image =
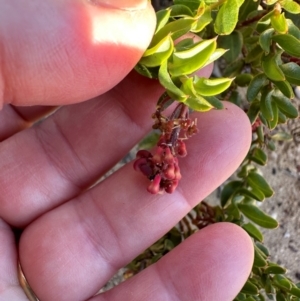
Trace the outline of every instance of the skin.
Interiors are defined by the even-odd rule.
[[[155,26],[155,14],[147,2],[131,0],[129,9],[125,0],[116,2],[122,9],[112,8],[107,1],[103,4],[80,0],[33,0],[21,6],[19,0],[5,0],[0,3],[0,101],[3,107],[0,113],[0,232],[0,300],[26,301],[27,299],[18,282],[17,271],[18,256],[29,283],[41,301],[55,300],[64,301],[172,300],[231,301],[241,289],[251,270],[253,259],[252,241],[243,230],[233,224],[221,223],[210,226],[192,236],[158,262],[134,277],[108,292],[94,296],[118,269],[128,263],[170,229],[193,207],[229,177],[237,168],[247,153],[251,138],[251,129],[247,116],[238,108],[228,103],[224,111],[213,110],[205,114],[197,113],[199,133],[187,142],[189,155],[180,162],[183,178],[175,193],[153,196],[146,192],[147,180],[133,169],[131,162],[99,184],[88,190],[90,186],[121,159],[151,128],[151,114],[162,91],[157,82],[143,78],[131,71],[150,42]],[[54,110],[60,106],[56,112],[33,127],[33,122]],[[17,245],[12,227],[21,229],[20,241]]]

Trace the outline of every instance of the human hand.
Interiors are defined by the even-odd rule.
[[[6,0],[0,4],[0,53],[1,57],[0,82],[0,101],[4,106],[0,115],[0,257],[0,300],[22,301],[27,299],[18,282],[18,256],[30,286],[41,301],[64,301],[91,300],[95,301],[142,300],[202,300],[231,301],[240,290],[247,278],[252,266],[253,252],[251,240],[239,227],[226,223],[210,226],[196,233],[154,265],[110,291],[97,296],[93,296],[121,266],[125,265],[170,229],[193,207],[232,174],[245,156],[250,144],[251,131],[247,116],[238,108],[228,103],[226,110],[197,114],[199,133],[188,142],[189,155],[181,162],[182,179],[176,193],[151,196],[146,190],[147,181],[128,164],[92,189],[86,189],[125,155],[151,128],[150,115],[161,92],[159,85],[132,72],[123,80],[136,63],[149,43],[154,28],[155,18],[150,7],[135,11],[111,9],[107,6],[92,5],[90,1],[74,1],[34,0],[21,7],[18,0]],[[51,111],[53,106],[70,103],[32,128],[32,122]],[[11,226],[23,229],[18,250]],[[32,107],[19,107],[28,105],[44,105]]]

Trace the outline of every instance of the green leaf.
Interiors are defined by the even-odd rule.
[[[256,99],[256,98],[258,94],[264,85],[265,86],[268,82],[268,80],[266,76],[262,73],[256,75],[251,81],[247,90],[247,98],[249,102],[251,102]]]
[[[158,68],[148,68],[145,66],[138,63],[135,67],[134,69],[140,74],[144,76],[152,79],[153,78],[158,78]]]
[[[244,61],[241,59],[239,59],[230,64],[227,64],[227,65],[224,70],[223,75],[223,76],[228,77],[228,76],[233,77],[240,73],[242,70],[244,66]]]
[[[188,16],[193,17],[193,13],[189,7],[185,5],[180,4],[176,4],[171,6],[171,16],[173,17]]]
[[[208,40],[204,40],[197,43],[191,48],[187,50],[179,51],[173,53],[173,60],[169,64],[169,71],[172,76],[180,76],[184,74],[190,74],[196,71],[205,65],[207,61],[216,49],[216,38]]]
[[[178,38],[188,32],[189,32],[192,27],[195,22],[196,24],[196,19],[192,18],[186,18],[181,18],[171,22],[167,24],[158,31],[157,32],[154,36],[150,44],[149,48],[151,48],[158,44],[161,40],[165,38],[166,36],[171,35],[172,39],[174,40]]]
[[[279,110],[278,111],[278,124],[285,124],[287,123],[287,119],[286,115]]]
[[[252,74],[247,73],[243,73],[236,76],[238,77],[235,78],[235,82],[238,86],[243,87],[244,87],[248,86],[251,81],[253,78]]]
[[[293,36],[289,34],[281,34],[279,35],[274,35],[272,39],[277,43],[278,43],[283,50],[291,56],[299,58],[300,56],[300,41],[296,38]]]
[[[275,274],[273,278],[274,285],[275,283],[276,285],[276,286],[284,290],[290,291],[292,287],[291,282],[285,277],[281,275]]]
[[[261,47],[265,52],[265,54],[269,54],[270,50],[271,43],[272,41],[272,37],[274,33],[275,32],[273,28],[270,28],[261,33],[261,35],[259,37],[259,43]]]
[[[147,67],[156,67],[161,65],[163,61],[166,61],[170,56],[173,52],[174,47],[172,37],[168,36],[163,39],[156,45],[145,52],[139,63]]]
[[[276,293],[276,301],[288,301],[288,300],[284,294],[283,295],[280,291]]]
[[[251,295],[257,295],[259,292],[258,288],[252,283],[248,280],[247,281],[241,290],[241,293],[243,293]]]
[[[168,9],[161,10],[156,13],[156,17],[157,23],[155,33],[157,32],[164,27],[167,23],[169,19],[171,11],[170,8],[166,8]]]
[[[257,11],[259,4],[259,3],[260,2],[251,0],[249,1],[244,1],[241,7],[240,6],[239,15],[239,21],[243,21],[247,19],[250,12]]]
[[[294,93],[292,87],[288,81],[272,81],[279,90],[287,97],[291,99],[294,98]]]
[[[269,262],[268,268],[267,266],[264,270],[264,273],[269,274],[284,274],[288,271],[287,270],[279,265],[278,265],[275,263]]]
[[[292,135],[288,133],[284,132],[277,132],[277,133],[271,136],[271,140],[272,139],[276,141],[292,141],[293,139]]]
[[[242,228],[252,237],[257,240],[262,242],[263,240],[263,235],[260,231],[256,226],[249,222],[249,223],[243,225]]]
[[[199,17],[196,24],[192,27],[191,32],[199,32],[203,30],[207,25],[211,23],[212,19],[211,15],[211,11],[209,7],[208,8],[204,10],[203,14]]]
[[[256,267],[262,268],[267,266],[268,262],[267,264],[266,258],[262,252],[255,246],[257,245],[254,245],[254,261],[253,265]]]
[[[270,121],[274,119],[274,114],[272,110],[271,99],[272,101],[271,95],[272,97],[273,91],[268,89],[270,88],[268,87],[264,87],[267,89],[263,89],[263,90],[260,103],[260,109],[261,113],[264,117],[266,120]]]
[[[273,114],[273,118],[272,120],[268,120],[267,123],[268,128],[272,130],[273,129],[277,126],[279,117],[279,112],[278,107],[276,103],[273,99],[273,97],[271,101],[271,106]],[[263,115],[259,115],[262,117],[263,117]]]
[[[211,55],[204,65],[203,67],[204,67],[217,60],[218,59],[228,51],[226,49],[218,48],[211,54]]]
[[[300,38],[300,30],[292,21],[292,20],[287,19],[288,26],[289,30],[288,28],[288,33],[293,36],[297,39],[299,40]]]
[[[241,204],[241,203],[237,205],[239,209],[247,218],[255,223],[260,226],[264,228],[270,229],[274,229],[278,227],[278,222],[270,216],[266,214],[257,207],[257,206],[249,204]]]
[[[187,95],[183,94],[185,93],[179,89],[173,82],[168,72],[167,65],[167,61],[166,61],[164,62],[163,62],[159,70],[159,81],[164,88],[165,86],[165,88],[170,96],[170,97],[174,99],[182,102],[186,100],[187,99]]]
[[[277,61],[277,54],[270,53],[269,55],[263,57],[262,60],[262,68],[266,76],[270,79],[276,81],[284,81],[285,79],[285,77],[283,71],[281,70]]]
[[[212,96],[208,96],[204,97],[205,99],[206,100],[216,109],[219,109],[220,110],[224,108],[224,106],[222,102],[216,97]]]
[[[284,1],[280,1],[280,3],[285,10],[293,14],[299,14],[300,12],[300,6],[297,2],[289,0],[282,0]]]
[[[300,298],[300,289],[298,288],[292,287],[290,291],[288,292],[292,295]]]
[[[239,56],[241,52],[243,44],[243,38],[242,34],[238,31],[233,31],[230,35],[222,36],[221,35],[218,39],[218,44],[221,48],[228,49],[228,50],[224,55],[225,60],[229,63],[230,63],[236,60]]]
[[[251,124],[253,124],[256,120],[260,111],[260,101],[256,100],[254,100],[250,105],[249,109],[247,113],[248,116],[250,120]]]
[[[259,44],[258,44],[252,48],[249,52],[245,58],[245,62],[248,63],[254,62],[254,61],[258,59],[262,56],[264,51],[263,50]]]
[[[271,24],[276,31],[283,34],[287,33],[288,29],[288,25],[283,12],[281,15],[276,13],[272,15],[270,19],[271,19]]]
[[[174,0],[174,4],[185,5],[189,7],[192,11],[197,10],[201,2],[200,0]]]
[[[214,26],[215,32],[220,35],[229,35],[235,28],[238,21],[239,7],[239,2],[236,0],[227,0],[221,7],[217,15]]]
[[[291,102],[290,99],[283,95],[279,90],[275,90],[273,94],[272,93],[272,97],[275,101],[279,109],[289,118],[297,118],[298,116],[298,112],[297,110]]]
[[[264,244],[257,242],[255,242],[255,244],[257,247],[258,248],[259,248],[261,252],[263,252],[266,257],[269,257],[270,255],[269,251],[268,250]]]
[[[228,78],[221,78],[209,79],[195,76],[194,85],[194,87],[198,94],[202,95],[203,96],[213,96],[221,93],[228,89],[231,84],[233,80],[234,79]]]
[[[222,190],[220,198],[222,208],[223,207],[225,207],[236,190],[242,186],[243,184],[243,182],[239,181],[230,181],[230,182],[226,184]]]
[[[280,66],[280,67],[284,74],[288,82],[291,84],[300,86],[300,66],[293,62],[289,62],[291,63],[284,64]]]
[[[255,147],[252,152],[252,154],[250,158],[252,160],[261,165],[266,165],[267,161],[267,154],[260,148]]]
[[[264,194],[267,198],[272,196],[274,193],[274,192],[270,186],[264,178],[259,174],[253,171],[251,171],[248,175],[247,180],[250,186],[256,188],[260,189]]]

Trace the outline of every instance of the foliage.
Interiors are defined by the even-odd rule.
[[[167,98],[198,111],[207,111],[213,108],[222,109],[222,99],[234,102],[246,111],[252,124],[253,138],[251,147],[247,156],[237,172],[236,179],[228,181],[222,188],[219,206],[211,206],[204,202],[196,206],[178,225],[132,262],[129,266],[129,273],[135,273],[156,261],[194,232],[210,224],[223,221],[231,222],[240,226],[252,237],[255,250],[255,258],[251,275],[235,301],[267,300],[300,300],[300,284],[295,284],[285,276],[286,269],[270,261],[270,256],[267,247],[263,245],[263,236],[258,227],[273,229],[278,226],[277,221],[265,213],[257,206],[257,202],[262,202],[273,195],[273,190],[261,174],[259,167],[267,164],[267,149],[274,150],[276,141],[291,139],[287,134],[271,132],[279,125],[298,117],[298,112],[293,103],[294,95],[293,87],[300,84],[300,4],[292,0],[188,0],[175,0],[173,6],[157,12],[157,26],[151,44],[136,67],[138,72],[150,78],[157,78],[166,91]],[[208,79],[199,77],[193,72],[216,61],[219,67],[221,76]],[[202,39],[198,42],[188,36],[177,43],[173,41],[190,32],[197,34]]]

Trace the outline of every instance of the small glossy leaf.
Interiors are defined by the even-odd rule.
[[[269,262],[268,268],[267,266],[264,270],[264,273],[269,274],[284,274],[288,271],[287,270],[279,265],[278,265],[275,263],[273,263]]]
[[[278,109],[278,124],[286,124],[287,122],[287,118],[285,114],[283,113]]]
[[[206,96],[204,97],[215,109],[219,109],[220,110],[224,108],[224,106],[222,102],[216,97],[212,96]]]
[[[256,247],[260,249],[264,254],[267,258],[268,256],[269,258],[270,254],[268,250],[264,244],[257,242],[255,242]]]
[[[280,66],[280,67],[284,74],[287,80],[290,84],[292,84],[300,86],[300,66],[293,62],[289,62],[291,63],[284,64]]]
[[[253,78],[252,74],[246,73],[242,73],[244,74],[237,75],[236,79],[235,77],[235,82],[238,86],[243,87],[244,87],[248,86],[251,81]]]
[[[248,111],[247,114],[250,120],[251,124],[253,124],[256,120],[260,111],[260,101],[256,100],[255,101],[251,101],[253,102],[251,103]]]
[[[291,99],[294,98],[294,93],[292,87],[288,81],[273,81],[273,82],[278,89],[287,97]]]
[[[191,32],[199,32],[203,30],[207,25],[211,23],[212,19],[211,15],[211,11],[209,7],[208,7],[201,16],[202,17],[199,17],[196,24],[192,27]]]
[[[227,52],[227,50],[226,49],[218,48],[211,54],[211,55],[204,65],[202,66],[204,67],[215,61],[220,58],[223,54]]]
[[[251,223],[246,223],[248,224],[244,224],[242,227],[250,236],[257,240],[262,242],[263,240],[263,235],[257,227]]]
[[[222,190],[220,199],[222,208],[223,206],[224,208],[232,196],[235,191],[243,185],[243,182],[239,181],[230,181],[230,182],[226,184]]]
[[[267,162],[267,155],[262,149],[258,148],[254,148],[252,152],[252,154],[250,158],[251,160],[255,159],[254,161],[259,164],[261,165],[265,165]]]
[[[288,301],[288,300],[285,295],[283,295],[279,290],[276,294],[276,301]]]
[[[291,282],[285,277],[281,275],[275,274],[273,278],[274,284],[280,288],[284,290],[290,291],[292,287]]]
[[[280,1],[280,3],[285,10],[293,14],[299,14],[300,12],[300,6],[296,1],[288,0],[282,0],[284,1]]]
[[[253,171],[251,171],[248,176],[247,179],[250,186],[256,188],[256,187],[262,191],[267,198],[270,197],[274,194],[274,192],[270,186],[264,178],[259,174]]]
[[[215,32],[220,35],[229,35],[235,28],[238,21],[239,6],[239,2],[236,0],[227,0],[221,7],[217,15],[214,26]]]
[[[257,295],[259,291],[257,287],[252,283],[248,280],[245,284],[241,290],[241,294],[242,293],[250,295]]]
[[[174,48],[173,46],[173,42],[172,37],[168,36],[163,39],[156,45],[152,48],[148,49],[144,54],[139,63],[147,67],[155,67],[160,66],[163,62],[169,58],[172,53]]]
[[[171,16],[174,17],[185,16],[189,16],[193,17],[193,12],[191,10],[188,6],[179,4],[176,4],[171,6]]]
[[[267,264],[266,258],[262,252],[254,245],[254,261],[253,265],[256,267],[262,268],[267,266],[268,262]]]
[[[277,43],[279,44],[282,49],[284,49],[285,52],[294,57],[300,57],[300,41],[296,38],[293,36],[289,34],[282,34],[278,35],[274,35],[272,39]]]
[[[255,99],[262,88],[262,87],[268,83],[267,77],[262,73],[261,73],[257,75],[251,80],[251,81],[247,90],[247,98],[249,102],[251,102]]]
[[[287,33],[288,29],[288,25],[284,15],[283,13],[279,14],[276,13],[272,15],[270,19],[271,19],[271,24],[276,31],[283,34]]]
[[[233,77],[239,74],[242,70],[244,66],[244,61],[240,59],[237,59],[239,60],[233,62],[232,64],[228,64],[225,68],[223,74],[223,76],[228,77]]]
[[[257,11],[259,4],[259,2],[257,1],[244,1],[240,8],[239,13],[239,21],[243,21],[247,19],[250,12]]]
[[[290,291],[288,292],[292,295],[300,298],[300,288],[298,288],[292,287]]]
[[[258,44],[252,48],[249,52],[245,58],[245,62],[248,63],[254,62],[255,61],[260,58],[263,54],[264,52],[260,45]]]
[[[272,97],[275,101],[279,109],[289,118],[297,118],[298,116],[298,112],[294,105],[291,103],[290,99],[283,95],[280,91],[276,90],[275,91],[272,95]]]
[[[234,31],[229,35],[224,36],[220,36],[218,39],[218,45],[223,48],[229,50],[224,55],[225,60],[229,63],[233,62],[234,61],[238,58],[241,53],[242,48],[243,44],[243,38],[242,34],[238,31]]]
[[[208,40],[204,40],[197,43],[190,49],[176,52],[173,53],[173,60],[169,64],[169,70],[172,76],[179,76],[185,74],[190,74],[194,72],[203,67],[212,54],[216,49],[216,39],[212,39]]]
[[[274,114],[272,108],[271,102],[272,100],[271,95],[272,97],[273,91],[268,89],[270,88],[268,87],[264,87],[267,89],[263,89],[263,90],[260,103],[260,110],[262,114],[265,118],[266,120],[270,121],[274,119]]]
[[[189,97],[185,102],[186,105],[192,109],[196,111],[205,112],[211,110],[213,107],[207,100],[199,95],[196,97]]]
[[[262,125],[261,125],[257,128],[256,132],[260,143],[264,143],[264,129]]]
[[[262,68],[266,76],[272,80],[277,81],[284,81],[285,79],[284,73],[283,73],[278,64],[276,54],[274,54],[270,53],[270,54],[262,58]]]
[[[279,113],[278,107],[275,101],[272,98],[271,102],[271,106],[273,114],[273,119],[271,120],[267,120],[267,124],[268,128],[272,130],[273,129],[277,126],[278,123]],[[259,115],[262,117],[263,117],[263,115]]]
[[[288,19],[287,21],[288,25],[288,33],[293,36],[297,39],[299,40],[300,38],[300,29],[292,22],[293,21]]]
[[[167,36],[171,34],[171,36],[174,40],[178,38],[188,32],[189,32],[193,25],[196,21],[196,19],[190,18],[181,18],[167,24],[160,29],[154,36],[150,44],[149,48],[151,48],[158,44],[159,42]]]
[[[273,28],[270,28],[261,33],[260,37],[259,38],[259,43],[261,47],[265,52],[265,54],[269,54],[270,50],[271,43],[272,41],[272,37],[274,33],[275,32]]]
[[[166,8],[168,9],[161,10],[156,13],[156,17],[157,23],[155,33],[157,32],[164,27],[167,23],[169,19],[171,11],[170,8]]]
[[[271,140],[272,139],[276,141],[292,141],[293,139],[292,135],[288,133],[284,132],[277,132],[277,133],[271,136]]]
[[[266,214],[257,207],[257,206],[249,204],[238,204],[239,209],[247,218],[255,223],[260,226],[264,228],[270,229],[274,229],[278,227],[278,222],[270,216]]]
[[[189,7],[192,11],[197,10],[201,2],[200,0],[174,0],[174,4],[183,5],[185,5]]]
[[[145,66],[138,63],[135,67],[135,70],[142,75],[149,78],[158,78],[158,68],[148,68]]]
[[[163,62],[159,70],[159,81],[164,88],[165,86],[165,88],[170,96],[172,98],[181,102],[186,100],[187,99],[187,95],[185,95],[183,91],[178,88],[173,82],[168,72],[167,65],[167,61]]]
[[[201,77],[202,78],[195,76],[194,85],[195,89],[200,95],[205,96],[213,96],[221,93],[228,89],[231,84],[233,80],[234,79],[228,78],[223,78],[209,79]]]

